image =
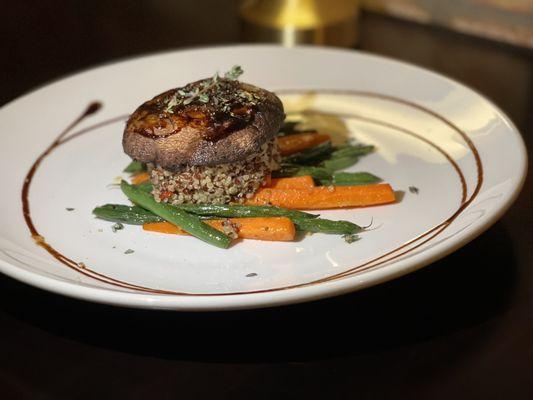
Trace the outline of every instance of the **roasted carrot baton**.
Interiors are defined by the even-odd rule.
[[[290,209],[324,209],[350,207],[357,207],[370,206],[391,203],[395,201],[395,196],[394,192],[389,184],[378,184],[376,185],[344,186],[322,186],[304,189],[280,189],[262,188],[246,203],[252,205],[270,205]]]
[[[278,146],[281,156],[287,156],[304,150],[318,145],[327,141],[332,140],[330,136],[326,134],[316,133],[300,133],[286,136],[278,137]]]
[[[256,218],[234,218],[223,220],[204,220],[205,223],[222,232],[226,231],[223,225],[229,221],[237,234],[239,238],[272,241],[290,241],[294,240],[296,231],[294,224],[289,218],[283,217],[271,217],[263,218],[260,217]],[[183,235],[187,234],[185,231],[170,223],[166,222],[157,222],[153,223],[148,223],[143,225],[143,229],[148,231],[171,234],[178,234]]]
[[[300,176],[284,178],[272,178],[269,186],[266,187],[276,189],[300,189],[311,188],[315,186],[313,178],[309,174],[304,176]]]
[[[140,172],[142,173],[135,174],[135,175],[131,177],[131,183],[135,185],[137,185],[147,181],[150,179],[150,175],[146,172]]]

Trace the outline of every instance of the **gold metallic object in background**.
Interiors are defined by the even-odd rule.
[[[359,0],[244,0],[240,8],[241,32],[243,40],[249,42],[271,42],[280,43],[286,46],[292,46],[303,43],[348,47],[354,47],[357,42],[357,28],[359,5]]]

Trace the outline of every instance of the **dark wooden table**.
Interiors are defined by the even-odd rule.
[[[128,310],[88,303],[50,294],[0,275],[0,399],[101,399],[286,398],[309,398],[533,399],[533,173],[530,177],[513,209],[482,236],[447,258],[409,276],[358,293],[302,305],[254,311],[195,314]],[[0,29],[1,79],[0,104],[61,75],[126,56],[185,46],[237,42],[239,38],[235,3],[215,1],[125,1],[33,2],[20,0],[3,5]],[[361,21],[361,48],[426,66],[471,85],[497,102],[520,127],[529,149],[533,149],[533,52],[365,13]]]

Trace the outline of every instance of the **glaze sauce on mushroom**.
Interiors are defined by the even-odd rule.
[[[232,81],[220,80],[218,86],[205,92],[205,98],[195,98],[189,103],[179,93],[187,93],[205,84],[206,80],[202,80],[181,88],[172,90],[142,105],[137,111],[137,121],[129,121],[140,128],[136,131],[142,136],[153,139],[164,138],[177,134],[185,127],[189,127],[201,130],[203,139],[211,141],[217,141],[231,133],[244,128],[254,117],[257,110],[257,98],[251,93],[245,92]],[[168,106],[173,101],[178,104]]]

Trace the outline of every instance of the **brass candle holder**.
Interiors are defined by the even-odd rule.
[[[354,47],[357,43],[357,35],[359,8],[359,0],[244,0],[240,6],[241,36],[244,42],[269,42],[280,43],[288,47],[300,44],[310,44],[327,45],[343,47]]]

